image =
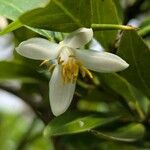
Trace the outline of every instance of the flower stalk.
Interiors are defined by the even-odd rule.
[[[136,30],[136,28],[132,26],[119,25],[115,24],[92,24],[91,27],[94,31],[108,30]]]

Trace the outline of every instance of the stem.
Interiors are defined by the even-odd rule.
[[[137,28],[130,26],[121,25],[115,24],[92,24],[91,27],[94,31],[107,30],[134,30]]]

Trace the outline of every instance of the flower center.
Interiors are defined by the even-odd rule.
[[[85,77],[86,75],[91,78],[93,78],[92,74],[87,68],[83,66],[81,62],[77,59],[75,58],[74,51],[72,48],[66,46],[62,46],[60,50],[60,53],[57,59],[58,64],[61,65],[61,70],[62,68],[61,73],[62,77],[65,84],[68,83],[75,83],[75,82],[77,79],[79,72],[81,73],[82,77]],[[56,64],[51,64],[50,65],[49,60],[44,60],[40,65],[41,67],[44,63],[45,64],[48,66],[50,72],[53,68],[54,68]]]
[[[84,78],[87,74],[90,78],[94,78],[93,77],[91,73],[87,68],[82,65],[80,61],[75,58],[74,54],[74,50],[68,47],[64,47],[63,49],[62,47],[60,54],[58,58],[58,65],[59,63],[62,67],[62,71],[61,72],[64,83],[74,83],[77,79],[79,72],[79,70]]]
[[[62,77],[64,81],[64,83],[74,83],[77,79],[79,71],[79,62],[73,57],[69,57],[67,62],[66,63],[62,63]]]

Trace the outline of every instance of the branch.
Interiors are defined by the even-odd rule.
[[[135,27],[122,25],[114,24],[92,24],[91,27],[94,31],[108,30],[132,30],[137,29]]]

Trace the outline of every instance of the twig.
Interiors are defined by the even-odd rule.
[[[91,27],[94,31],[107,30],[132,30],[137,29],[135,27],[122,25],[114,24],[92,24]]]

